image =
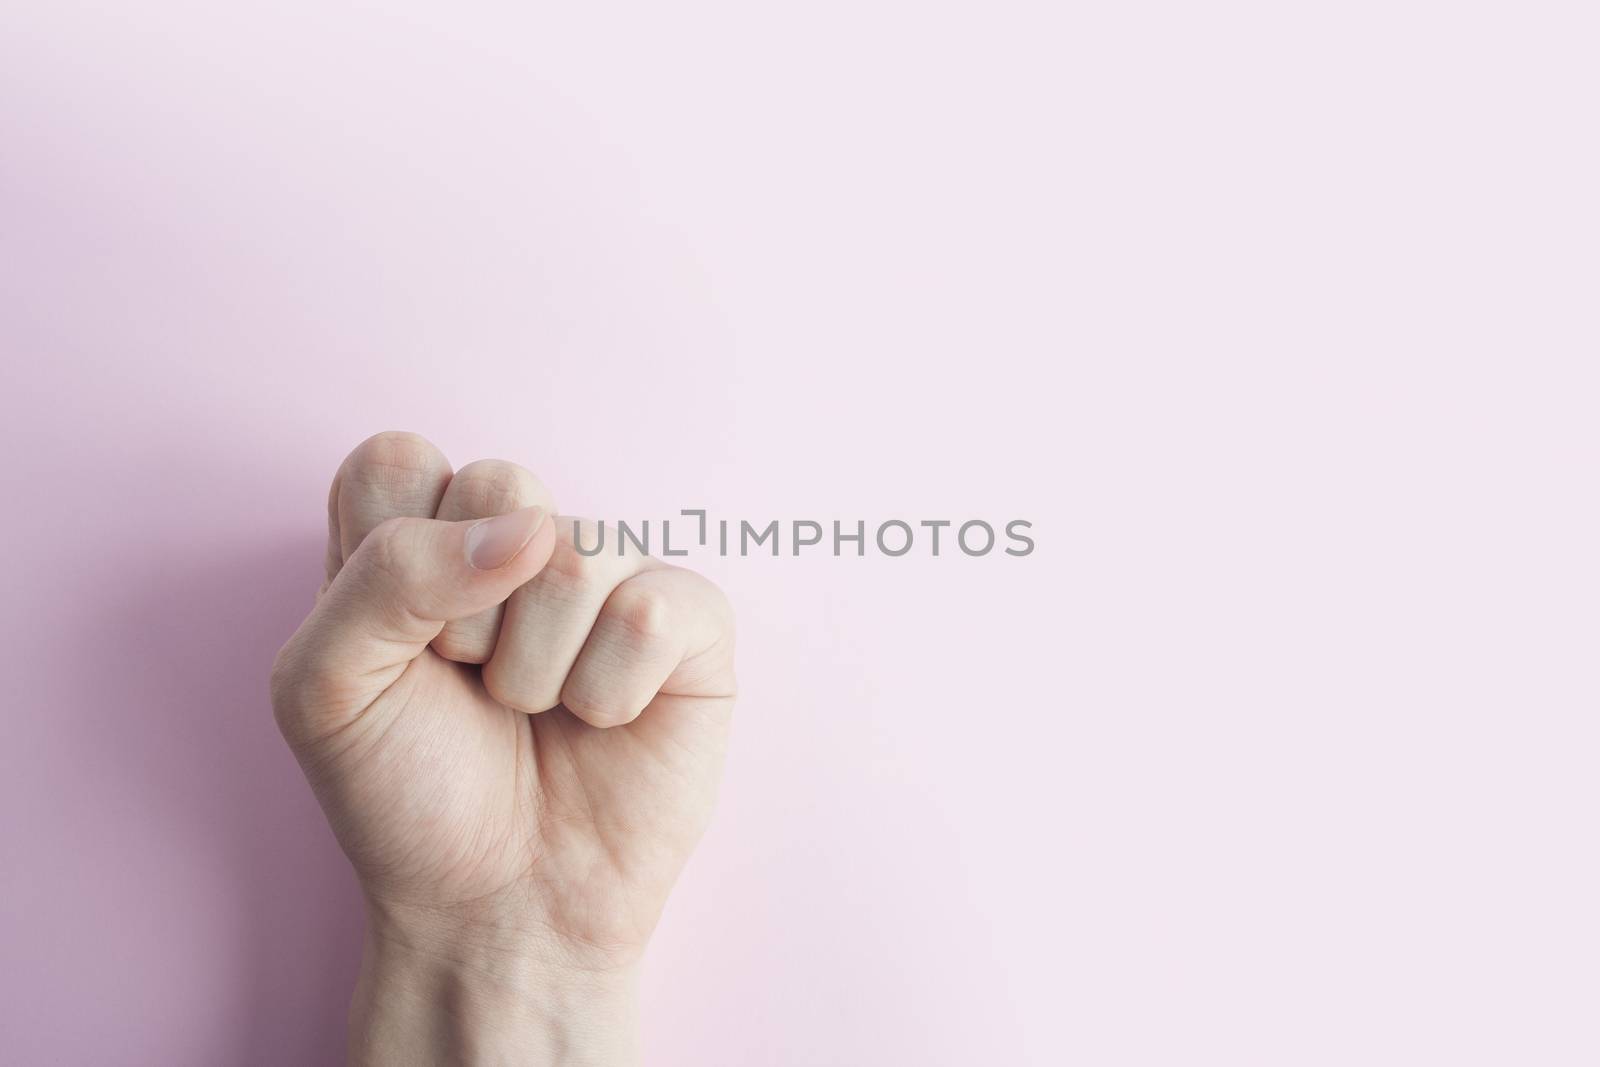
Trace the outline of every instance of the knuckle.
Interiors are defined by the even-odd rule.
[[[365,538],[348,565],[361,596],[367,597],[396,613],[419,613],[433,618],[440,607],[428,580],[427,520],[410,517],[393,517],[382,522]]]
[[[582,586],[599,581],[615,564],[615,548],[611,538],[613,531],[607,530],[606,525],[592,520],[563,517],[557,536],[556,548],[542,573],[551,574],[554,579],[568,586]],[[598,544],[603,546],[600,551],[593,551]]]
[[[457,472],[452,482],[451,494],[465,513],[477,515],[492,515],[510,512],[534,503],[540,495],[537,480],[530,474],[516,465],[501,460],[480,460],[469,464]]]
[[[559,695],[550,695],[542,691],[537,682],[518,672],[506,670],[497,666],[498,660],[490,659],[483,668],[482,679],[486,691],[492,699],[505,706],[526,713],[535,714],[547,711],[559,704]]]
[[[619,586],[606,603],[601,613],[621,629],[634,643],[656,642],[668,635],[671,623],[672,607],[665,592],[654,586],[635,581],[628,581]]]
[[[403,431],[384,431],[366,439],[352,452],[347,463],[349,469],[359,474],[382,476],[385,471],[406,474],[429,474],[437,469],[442,459],[438,449],[420,435]]]
[[[496,661],[492,659],[484,665],[481,675],[481,679],[486,692],[498,703],[513,707],[517,706],[517,694],[505,672],[497,666]]]
[[[418,520],[404,517],[392,517],[376,526],[363,542],[357,554],[364,552],[371,568],[379,575],[391,579],[397,584],[406,584],[412,568],[412,553],[407,549]]]
[[[561,704],[576,716],[592,726],[603,729],[627,724],[637,717],[639,712],[629,708],[612,699],[607,699],[603,693],[590,684],[570,685],[563,690]]]
[[[471,631],[466,632],[454,625],[447,625],[432,643],[432,648],[442,657],[453,662],[468,664],[483,664],[489,659],[490,651],[488,644],[479,633]]]

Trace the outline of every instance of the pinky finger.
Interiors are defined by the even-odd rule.
[[[679,568],[663,566],[645,570],[621,582],[607,599],[562,687],[561,703],[588,724],[603,728],[631,723],[661,692],[671,690],[673,682],[690,674],[699,677],[703,670],[685,671],[704,654],[718,651],[728,622],[720,592],[701,576]]]

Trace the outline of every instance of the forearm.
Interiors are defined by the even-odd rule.
[[[351,1006],[349,1060],[353,1067],[455,1064],[513,1064],[528,1067],[627,1067],[639,1061],[635,984],[632,972],[581,972],[550,965],[536,959],[470,958],[433,951],[410,938],[369,925],[360,977]]]

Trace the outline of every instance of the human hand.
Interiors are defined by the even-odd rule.
[[[313,611],[280,652],[271,674],[274,712],[361,883],[368,910],[366,953],[351,1016],[351,1062],[415,1063],[502,1061],[621,1064],[637,1057],[632,1012],[634,969],[677,875],[708,821],[726,744],[734,695],[732,614],[722,593],[701,576],[636,553],[618,555],[614,533],[600,554],[583,557],[572,544],[574,519],[555,519],[551,496],[530,472],[504,461],[480,461],[454,472],[438,449],[414,434],[381,434],[361,444],[343,463],[330,490],[327,577]]]

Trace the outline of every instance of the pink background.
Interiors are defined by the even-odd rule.
[[[1030,518],[1040,546],[1031,558],[702,560],[741,608],[743,703],[719,818],[674,897],[649,960],[646,1025],[652,1065],[1592,1064],[1600,1060],[1596,641],[1597,29],[1584,4],[751,4],[33,4],[0,15],[0,347],[4,361],[4,732],[0,747],[0,1058],[10,1064],[335,1064],[360,927],[351,879],[269,718],[265,672],[317,585],[325,484],[349,447],[380,428],[422,431],[458,462],[495,455],[531,465],[572,513],[641,519],[699,505],[731,518]]]

